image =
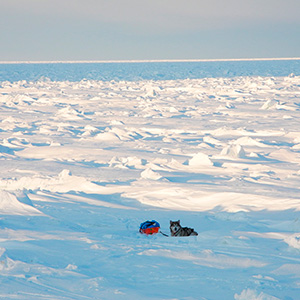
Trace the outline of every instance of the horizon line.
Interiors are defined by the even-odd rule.
[[[42,61],[29,61],[31,60],[25,61],[0,61],[0,64],[60,64],[83,63],[81,64],[88,63],[144,63],[167,62],[220,62],[225,61],[223,62],[230,61],[228,62],[235,61],[269,61],[292,60],[300,60],[300,57],[287,57],[283,58],[248,58],[226,59],[162,59],[128,60],[73,60],[67,61],[59,60],[55,61],[55,60],[46,61],[40,60]]]

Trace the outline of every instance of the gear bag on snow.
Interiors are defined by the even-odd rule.
[[[160,228],[160,224],[157,221],[153,220],[151,221],[146,221],[140,224],[140,230],[139,228],[140,233],[149,235],[150,234],[154,234],[158,233]]]

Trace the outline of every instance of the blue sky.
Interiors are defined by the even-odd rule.
[[[300,0],[180,0],[0,0],[0,61],[37,60],[117,60],[140,59],[202,59],[300,57]]]

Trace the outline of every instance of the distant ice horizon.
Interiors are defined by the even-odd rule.
[[[150,63],[155,62],[153,63],[168,62],[218,62],[249,61],[271,61],[300,60],[300,57],[285,57],[279,58],[275,57],[273,58],[235,58],[227,59],[229,58],[213,59],[150,59],[116,60],[65,60],[67,61],[61,60],[45,60],[31,61],[33,60],[0,61],[0,64],[44,64],[73,63],[146,63]]]
[[[89,80],[115,81],[160,80],[194,79],[205,78],[227,77],[248,76],[286,76],[293,74],[300,77],[300,58],[269,58],[263,59],[261,58],[253,59],[207,59],[157,60],[137,60],[83,61],[24,61],[4,63],[0,64],[0,81],[7,81],[14,82],[22,80],[32,81],[36,81],[42,78],[47,78],[53,81],[80,81],[84,79]]]

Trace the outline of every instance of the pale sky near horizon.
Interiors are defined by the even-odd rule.
[[[0,0],[0,61],[37,60],[120,60],[143,59],[206,59],[300,57],[300,0],[210,0],[206,1],[198,0]]]

